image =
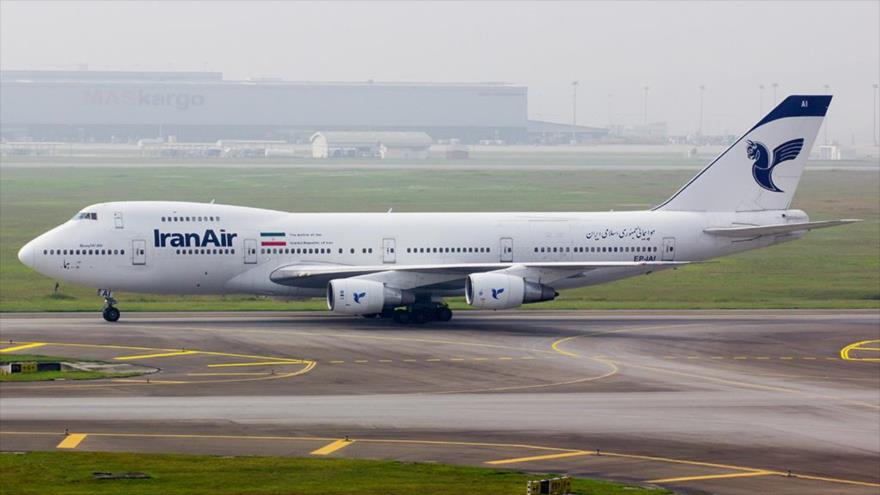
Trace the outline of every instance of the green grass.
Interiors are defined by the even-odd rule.
[[[0,375],[0,382],[32,382],[43,381],[66,380],[90,380],[131,377],[139,375],[139,373],[131,372],[120,373],[97,371],[41,371],[43,372],[25,373],[19,373],[4,375]]]
[[[129,372],[82,371],[44,371],[31,373],[19,373],[4,375],[0,375],[0,382],[25,382],[59,380],[87,380],[113,378],[120,378],[138,375],[142,373]],[[82,362],[86,361],[100,363],[100,361],[40,355],[18,354],[0,354],[0,364],[16,362]]]
[[[0,364],[4,364],[12,362],[35,362],[39,363],[46,362],[91,362],[100,363],[101,361],[77,358],[72,358],[53,356],[26,354],[5,353],[7,354],[0,354]]]
[[[693,174],[685,171],[606,171],[584,170],[546,171],[478,169],[438,171],[325,168],[259,168],[255,165],[236,168],[197,167],[113,168],[53,167],[0,169],[0,311],[98,311],[102,303],[93,290],[63,284],[59,293],[53,293],[54,281],[37,274],[20,264],[15,256],[20,246],[40,233],[66,220],[82,207],[96,202],[140,199],[208,201],[303,212],[338,211],[509,211],[574,211],[643,209],[664,200]],[[806,210],[814,220],[859,217],[863,223],[812,232],[804,239],[707,263],[603,285],[566,291],[554,302],[525,306],[530,309],[555,308],[880,308],[880,175],[875,171],[807,171],[792,206]],[[179,310],[323,310],[325,304],[319,300],[287,302],[249,296],[203,297],[160,296],[119,293],[122,311]],[[464,308],[463,301],[453,300],[454,308]]]
[[[335,494],[364,495],[460,494],[517,495],[524,493],[527,480],[545,477],[504,470],[456,466],[432,463],[338,459],[310,459],[279,457],[224,457],[192,455],[67,452],[33,452],[24,454],[0,454],[0,494],[40,495],[109,494],[124,493],[128,495],[151,494],[175,495],[209,493],[213,495],[238,494],[331,495]],[[585,495],[667,494],[672,492],[601,481],[574,479],[572,492]],[[133,480],[95,480],[91,473],[99,471],[116,473],[134,471],[149,474],[151,479]]]

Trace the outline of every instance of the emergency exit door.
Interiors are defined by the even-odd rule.
[[[396,263],[396,242],[394,238],[383,238],[383,263]]]
[[[512,238],[505,237],[500,239],[500,262],[513,262],[513,242]]]
[[[243,244],[244,246],[244,264],[257,264],[257,244],[256,240],[252,239],[245,239]]]
[[[663,239],[663,244],[661,256],[661,261],[674,261],[675,257],[675,237],[667,237]]]
[[[137,239],[132,241],[132,265],[146,265],[146,241]]]

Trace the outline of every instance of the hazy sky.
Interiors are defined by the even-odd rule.
[[[760,83],[765,85],[763,111],[769,110],[773,97],[772,83],[779,84],[778,95],[824,92],[827,83],[835,97],[829,116],[830,136],[846,143],[871,140],[873,122],[873,87],[880,77],[880,1],[738,2],[560,2],[459,2],[417,3],[402,2],[310,3],[278,2],[1,2],[0,7],[0,65],[4,69],[73,69],[82,63],[95,70],[209,70],[223,72],[227,78],[274,76],[293,80],[502,81],[529,86],[531,118],[571,121],[571,80],[578,80],[578,123],[599,125],[642,122],[644,86],[648,84],[648,120],[667,120],[673,133],[696,131],[699,120],[699,85],[705,85],[704,129],[709,133],[742,131],[761,117]]]

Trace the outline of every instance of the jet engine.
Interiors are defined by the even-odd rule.
[[[472,306],[485,309],[507,309],[517,307],[523,304],[545,301],[554,299],[558,294],[553,288],[542,284],[527,281],[521,277],[499,273],[479,273],[469,275],[466,280],[465,292],[467,303]]]
[[[393,307],[412,302],[413,296],[398,289],[387,287],[383,283],[370,280],[352,278],[333,279],[328,283],[327,292],[327,304],[329,309],[334,312],[351,315],[358,315],[380,313],[386,307]]]

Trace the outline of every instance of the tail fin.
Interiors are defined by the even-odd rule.
[[[787,209],[791,202],[807,159],[831,100],[830,95],[804,96],[793,95],[788,97],[700,172],[669,199],[653,209],[658,210],[691,211],[745,211]]]

